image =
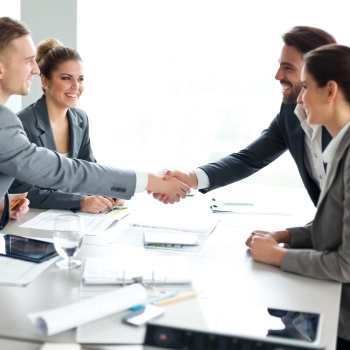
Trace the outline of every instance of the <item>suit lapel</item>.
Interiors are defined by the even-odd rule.
[[[36,128],[39,132],[39,138],[41,141],[41,146],[53,150],[57,151],[49,118],[46,104],[44,95],[34,104],[33,109],[36,120]]]
[[[75,110],[68,109],[68,115],[70,128],[71,144],[71,158],[78,158],[79,153],[79,149],[80,149],[83,136],[83,131],[81,125],[81,121]]]
[[[336,151],[336,154],[334,158],[331,162],[331,163],[327,165],[327,172],[326,179],[323,190],[321,192],[317,207],[319,207],[329,190],[335,178],[337,171],[339,163],[341,160],[344,154],[348,148],[350,143],[350,127],[344,135]]]

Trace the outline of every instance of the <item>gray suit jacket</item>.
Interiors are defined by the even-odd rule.
[[[69,159],[45,148],[39,147],[29,141],[24,130],[21,122],[17,116],[5,106],[0,105],[0,198],[2,198],[12,183],[15,177],[21,181],[45,188],[51,188],[68,192],[76,193],[81,193],[129,199],[134,195],[136,183],[136,175],[134,171],[114,168],[76,159]]]
[[[79,210],[81,201],[84,195],[75,193],[70,193],[49,189],[41,188],[15,179],[8,193],[20,193],[29,192],[27,197],[30,201],[30,206],[34,208],[45,209],[66,209]],[[41,147],[45,147],[53,151],[57,151],[48,113],[47,107],[44,94],[40,99],[20,112],[18,114],[28,138],[33,143]],[[68,116],[70,129],[71,147],[70,157],[81,159],[91,162],[96,162],[90,145],[88,117],[85,112],[76,108],[68,109]]]
[[[302,275],[321,279],[337,281],[343,283],[341,300],[338,336],[345,339],[350,340],[349,330],[350,326],[350,130],[349,128],[340,143],[334,158],[327,168],[327,176],[324,188],[320,196],[317,212],[312,226],[290,229],[292,241],[291,247],[296,249],[289,249],[283,258],[281,268],[286,271],[293,272]],[[313,248],[311,249],[297,249],[298,248]]]

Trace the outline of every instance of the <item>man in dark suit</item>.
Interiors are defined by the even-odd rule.
[[[210,163],[188,172],[168,171],[165,178],[168,179],[174,176],[186,183],[192,188],[197,189],[204,193],[246,178],[274,161],[288,149],[296,162],[300,175],[312,201],[316,205],[320,194],[320,190],[325,180],[325,170],[322,158],[322,152],[331,140],[331,136],[323,126],[309,126],[306,122],[305,112],[295,104],[301,89],[300,75],[303,64],[303,54],[323,45],[335,43],[334,37],[320,29],[302,26],[296,26],[282,36],[284,43],[279,61],[280,65],[275,77],[280,83],[282,88],[283,100],[280,110],[267,129],[263,131],[259,138],[254,141],[244,149],[220,159],[216,162]],[[153,195],[164,202],[168,201],[165,196]]]

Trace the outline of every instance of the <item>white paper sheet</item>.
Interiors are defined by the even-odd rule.
[[[4,257],[0,256],[0,284],[10,285],[17,286],[23,286],[29,283],[33,280],[55,261],[59,258],[55,257],[41,263],[35,263],[18,259],[8,257]]]
[[[74,213],[81,217],[83,222],[85,234],[90,235],[97,235],[105,231],[114,221],[123,219],[126,216],[131,213],[131,210],[126,208],[127,209],[115,209],[111,211],[99,214],[95,214],[79,212]],[[20,227],[37,229],[48,230],[54,230],[54,223],[57,216],[65,214],[72,214],[72,211],[68,210],[54,210],[52,209],[39,214],[34,218],[24,223]]]
[[[41,336],[48,336],[62,332],[78,326],[119,312],[141,303],[145,303],[147,299],[147,291],[141,284],[134,284],[129,286],[120,288],[112,291],[59,308],[44,311],[30,314],[28,316],[30,320],[36,328],[38,332]]]
[[[36,263],[4,256],[0,256],[0,284],[16,286],[23,286],[29,283],[33,280],[48,267],[60,257],[54,257],[48,260],[41,263]],[[52,242],[52,239],[46,239],[38,238],[36,239]],[[0,236],[4,236],[4,234],[0,234]]]

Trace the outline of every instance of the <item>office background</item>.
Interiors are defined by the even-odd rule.
[[[98,0],[0,0],[1,16],[7,15],[23,20],[32,29],[34,44],[47,37],[55,37],[68,46],[77,48],[83,59],[85,68],[85,91],[78,105],[89,114],[91,141],[95,156],[100,163],[141,170],[158,170],[164,167],[190,169],[241,149],[258,136],[277,114],[281,101],[281,87],[274,78],[282,45],[281,35],[294,25],[307,25],[319,27],[333,34],[340,44],[350,45],[347,14],[341,0],[329,2],[312,0],[283,3],[277,0],[230,1]],[[285,154],[271,165],[245,181],[250,182],[291,186],[303,186],[290,154]],[[36,100],[41,94],[38,77],[35,77],[31,94],[25,97],[12,97],[8,104],[15,112]]]

